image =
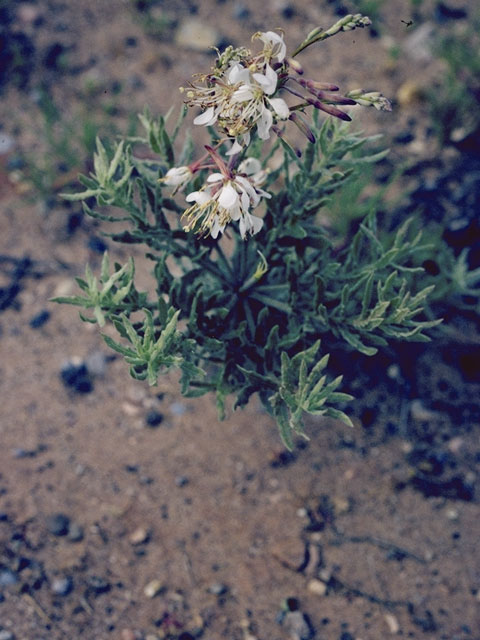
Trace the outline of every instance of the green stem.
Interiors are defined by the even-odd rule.
[[[303,42],[294,52],[291,57],[293,58],[313,43],[327,39],[330,35],[326,31],[322,31],[317,35]]]

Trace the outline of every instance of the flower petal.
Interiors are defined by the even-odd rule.
[[[256,73],[253,74],[253,77],[261,87],[265,94],[270,95],[274,93],[276,89],[277,85],[278,79],[277,73],[267,64],[264,74]]]
[[[213,223],[210,232],[210,234],[213,239],[216,239],[220,231],[222,234],[224,231],[225,225],[220,225],[218,219],[216,218]]]
[[[236,90],[235,90],[232,96],[232,102],[244,102],[254,99],[254,94],[252,89],[249,85],[243,84]]]
[[[222,174],[217,172],[212,174],[207,177],[207,182],[209,183],[221,181],[223,180],[223,176]]]
[[[213,106],[208,108],[205,112],[196,117],[193,122],[197,125],[207,125],[205,126],[211,125],[215,123],[217,118],[214,107]]]
[[[239,142],[235,140],[231,148],[226,154],[228,156],[236,155],[242,151],[242,147],[239,143]]]
[[[211,195],[204,191],[196,191],[192,192],[186,196],[186,202],[194,202],[201,206],[204,205],[211,200]]]
[[[238,194],[231,184],[227,183],[221,190],[218,199],[219,204],[226,209],[231,209],[237,204],[239,199]]]
[[[265,140],[269,139],[270,135],[270,129],[273,123],[273,117],[271,113],[268,109],[264,107],[259,118],[256,123],[257,125],[257,129],[260,139]]]
[[[239,83],[239,82],[248,83],[250,74],[249,70],[244,67],[239,63],[234,63],[227,72],[227,82],[231,85]]]
[[[272,98],[267,100],[272,107],[277,116],[281,119],[286,119],[290,116],[290,111],[288,106],[286,102],[281,98]]]

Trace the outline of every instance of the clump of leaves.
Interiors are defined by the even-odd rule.
[[[94,211],[84,203],[85,212],[105,222],[125,222],[126,229],[106,234],[120,243],[145,245],[153,264],[158,289],[153,297],[135,288],[133,261],[115,267],[112,275],[106,254],[98,283],[87,266],[86,278],[77,280],[83,295],[56,299],[91,311],[88,322],[111,322],[119,333],[120,342],[105,336],[107,344],[125,357],[133,376],[155,384],[160,373],[176,366],[182,370],[182,394],[191,397],[215,391],[220,415],[224,414],[225,397],[236,394],[235,408],[244,406],[253,393],[258,393],[266,409],[277,420],[284,443],[291,448],[293,433],[303,434],[303,412],[349,420],[335,405],[342,404],[350,397],[340,392],[341,378],[330,380],[327,373],[328,353],[341,341],[370,356],[392,339],[426,340],[425,330],[438,322],[421,319],[422,307],[433,286],[411,293],[411,280],[422,269],[408,266],[417,251],[425,251],[420,232],[409,238],[409,220],[390,238],[381,238],[373,210],[353,237],[340,249],[327,228],[318,223],[324,209],[343,185],[356,178],[351,167],[364,167],[381,160],[385,153],[368,154],[369,139],[329,120],[313,125],[318,141],[300,159],[279,141],[275,147],[284,154],[282,168],[268,175],[267,188],[278,183],[280,172],[285,180],[269,202],[263,229],[246,243],[237,237],[235,244],[185,234],[179,222],[183,208],[164,193],[159,179],[175,161],[172,140],[161,117],[154,121],[147,112],[141,117],[147,136],[134,140],[150,147],[156,159],[140,159],[132,153],[131,142],[119,142],[110,154],[99,140],[92,176],[80,178],[86,190],[66,197],[75,201],[95,197],[100,208]],[[167,256],[173,256],[183,272],[179,276],[167,265]],[[104,209],[106,204],[122,209],[126,215],[115,216]],[[143,309],[143,322],[128,318]],[[180,155],[192,153],[188,141]]]

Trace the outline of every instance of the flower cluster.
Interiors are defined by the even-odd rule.
[[[275,121],[288,119],[290,111],[283,98],[273,97],[279,87],[279,73],[285,66],[286,47],[282,35],[269,31],[264,33],[257,33],[254,37],[260,39],[264,45],[261,53],[253,56],[250,51],[242,48],[228,50],[227,54],[220,55],[216,66],[210,74],[199,76],[205,86],[193,85],[186,91],[186,103],[190,106],[200,107],[204,112],[194,119],[194,124],[210,126],[216,124],[231,138],[237,140],[231,151],[232,155],[241,150],[242,144],[249,144],[250,132],[256,125],[259,137],[263,140],[270,138],[270,130]]]
[[[265,175],[258,160],[253,158],[249,158],[240,164],[235,172],[229,171],[224,165],[220,166],[223,171],[210,174],[202,188],[187,195],[187,202],[194,203],[184,212],[183,217],[187,221],[184,227],[186,231],[193,229],[203,235],[210,234],[215,240],[220,232],[224,232],[225,226],[232,221],[239,221],[240,236],[245,239],[248,234],[256,234],[264,224],[262,219],[250,213],[250,209],[256,207],[260,202],[261,198],[271,198],[270,194],[260,188],[260,184],[264,181]]]
[[[198,171],[205,169],[219,169],[209,175],[201,188],[188,194],[186,200],[190,205],[184,213],[184,229],[217,238],[231,221],[238,221],[241,239],[260,231],[264,220],[250,213],[268,194],[260,188],[265,176],[259,161],[252,158],[241,161],[253,133],[262,141],[269,140],[272,131],[289,144],[279,123],[288,121],[296,125],[311,144],[316,142],[314,134],[302,114],[311,107],[343,120],[351,120],[350,115],[337,107],[344,105],[372,106],[381,110],[391,110],[389,101],[378,92],[353,91],[343,96],[336,85],[303,78],[303,68],[294,57],[313,43],[321,41],[338,33],[370,25],[370,20],[360,14],[344,16],[328,30],[314,29],[288,59],[283,34],[274,31],[258,32],[251,38],[262,43],[261,51],[253,54],[248,48],[228,46],[222,53],[218,52],[216,63],[208,74],[197,74],[197,83],[191,83],[188,88],[182,88],[187,106],[201,108],[201,113],[194,120],[194,125],[215,126],[222,136],[215,149],[206,146],[207,154],[188,166],[170,168],[161,181],[176,192],[184,189]],[[297,99],[296,104],[290,105],[277,94],[282,91]],[[227,142],[231,145],[225,153],[227,159],[223,160],[217,151]]]

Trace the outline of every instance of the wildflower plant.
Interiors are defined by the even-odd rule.
[[[351,397],[341,391],[342,376],[331,379],[328,373],[329,352],[341,345],[371,355],[392,340],[427,340],[424,331],[437,322],[421,318],[422,306],[432,287],[413,292],[412,255],[422,249],[419,233],[411,237],[407,220],[395,234],[382,237],[372,210],[352,237],[334,237],[323,216],[325,205],[365,167],[382,159],[386,152],[368,152],[368,147],[376,138],[353,133],[345,123],[351,119],[342,106],[366,105],[389,111],[389,101],[377,92],[357,90],[342,95],[333,83],[307,79],[296,57],[306,48],[340,32],[368,26],[369,19],[359,14],[346,16],[328,30],[314,29],[289,57],[282,32],[268,31],[253,35],[254,50],[230,47],[219,53],[211,72],[199,75],[182,91],[186,105],[169,133],[169,118],[153,118],[147,111],[139,117],[146,134],[108,147],[98,141],[93,173],[80,179],[86,190],[66,197],[84,201],[85,212],[102,221],[126,224],[125,230],[106,233],[115,241],[146,246],[157,284],[154,294],[136,290],[133,261],[111,266],[106,254],[98,282],[89,269],[78,296],[56,299],[82,307],[84,320],[115,326],[119,340],[104,336],[108,345],[126,358],[132,376],[156,384],[159,373],[178,367],[182,393],[189,397],[215,392],[220,418],[224,417],[226,396],[236,394],[234,408],[245,406],[254,392],[277,422],[284,445],[292,448],[295,434],[304,435],[303,413],[350,420],[341,409]],[[189,106],[200,110],[193,123],[207,128],[211,138],[197,159],[193,158],[194,146],[188,132],[178,156],[175,150]],[[288,129],[293,125],[306,137],[304,150],[298,149]],[[133,152],[136,144],[148,145],[152,154],[140,158]],[[88,203],[93,197],[99,205],[95,210]]]

